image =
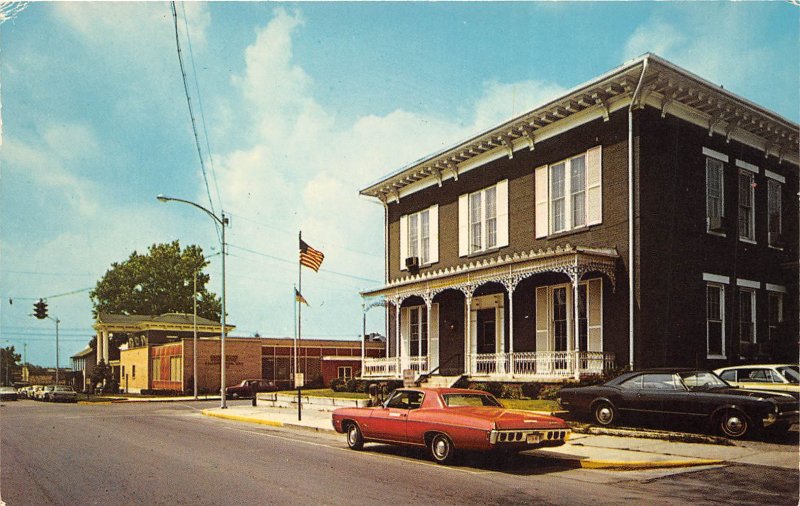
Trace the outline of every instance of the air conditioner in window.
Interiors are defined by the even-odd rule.
[[[419,257],[407,257],[405,260],[405,267],[411,271],[418,270],[419,268]]]
[[[715,232],[724,232],[726,227],[726,221],[724,217],[718,216],[720,217],[708,217],[708,230]]]

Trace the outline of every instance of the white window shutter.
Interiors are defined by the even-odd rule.
[[[602,309],[602,296],[603,278],[594,278],[587,281],[587,302],[588,306],[587,317],[588,339],[588,351],[603,351],[602,334],[603,330]]]
[[[400,218],[400,230],[399,253],[400,271],[407,270],[405,263],[405,260],[407,256],[408,244],[408,216],[403,214]]]
[[[587,225],[593,225],[602,223],[602,147],[598,146],[587,150],[587,157],[586,192],[587,203],[586,207],[587,211],[587,217],[586,221]]]
[[[536,168],[534,172],[535,198],[535,237],[538,238],[546,237],[548,234],[549,220],[548,213],[548,167],[545,165]]]
[[[549,324],[548,293],[548,286],[541,286],[536,288],[536,351],[539,352],[551,351],[548,332]]]
[[[497,232],[496,243],[497,247],[509,246],[509,207],[508,184],[508,180],[506,179],[497,183],[496,190],[496,214]]]
[[[458,208],[458,244],[459,256],[462,257],[469,255],[469,213],[468,194],[459,195]]]
[[[439,262],[439,221],[438,204],[432,206],[429,210],[429,261],[431,264]]]
[[[429,353],[429,371],[439,367],[439,304],[434,302],[431,306],[430,328],[429,337],[430,341],[428,355]]]
[[[401,348],[400,357],[408,357],[410,354],[410,312],[408,307],[401,307]]]

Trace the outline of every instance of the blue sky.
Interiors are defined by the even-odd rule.
[[[360,289],[378,286],[383,279],[382,207],[357,196],[358,190],[394,169],[517,114],[650,50],[795,122],[800,118],[798,7],[788,3],[632,3],[552,2],[296,3],[178,3],[180,33],[194,107],[205,112],[198,121],[214,206],[229,211],[228,313],[238,335],[290,336],[293,332],[292,286],[297,280],[297,232],[327,256],[321,272],[303,271],[303,293],[312,305],[303,312],[304,337],[355,338],[361,331]],[[51,315],[61,318],[61,366],[90,339],[92,320],[88,292],[111,264],[159,242],[197,243],[210,255],[220,250],[210,218],[188,206],[156,202],[159,192],[209,205],[195,145],[178,63],[172,15],[168,3],[33,3],[0,26],[0,96],[2,100],[2,146],[0,152],[0,346],[27,344],[28,361],[42,365],[55,365],[54,323],[29,317],[34,300],[47,296]],[[220,293],[220,264],[218,256],[211,258],[212,289]],[[368,331],[384,331],[378,310],[369,314]]]

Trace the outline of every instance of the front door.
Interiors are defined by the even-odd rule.
[[[557,287],[552,290],[552,313],[553,345],[553,351],[564,352],[568,351],[569,327],[569,311],[567,303],[567,287]],[[557,358],[553,366],[557,369],[567,369],[567,362],[565,358]]]
[[[488,309],[482,309],[477,311],[477,317],[478,321],[477,330],[477,354],[491,354],[496,352],[496,311],[493,307]]]

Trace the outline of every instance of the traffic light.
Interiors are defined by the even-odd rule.
[[[43,319],[47,318],[47,303],[40,299],[34,305],[34,313],[35,317],[39,319]]]

